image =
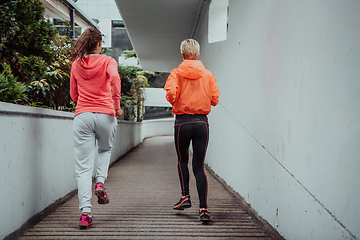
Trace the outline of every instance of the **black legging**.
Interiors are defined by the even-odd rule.
[[[209,129],[206,115],[185,115],[187,116],[179,115],[183,117],[180,120],[178,115],[175,124],[175,144],[178,157],[178,172],[180,180],[182,193],[183,196],[189,195],[189,176],[188,163],[189,159],[188,152],[191,139],[192,140],[193,152],[193,157],[192,162],[193,172],[195,176],[197,189],[200,203],[200,208],[207,208],[207,179],[204,170],[204,163],[209,137]]]

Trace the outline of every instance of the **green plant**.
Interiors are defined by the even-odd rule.
[[[27,94],[27,98],[26,99],[27,105],[32,106],[44,107],[46,106],[43,102],[49,94],[50,92],[50,86],[47,82],[46,79],[41,79],[43,80],[35,81],[31,82],[26,88],[25,93]]]
[[[2,73],[0,75],[0,101],[7,102],[16,103],[20,101],[25,97],[24,93],[25,89],[25,85],[23,83],[17,82],[17,78],[12,74],[10,66],[6,63],[2,64],[1,64],[3,69]]]
[[[108,53],[113,52],[113,49],[105,47],[103,47],[100,53],[100,54],[104,54]],[[102,38],[106,37],[104,36],[106,35],[102,34]],[[103,45],[105,42],[106,41],[102,41]]]
[[[8,63],[12,69],[12,73],[19,81],[27,84],[37,79],[43,75],[46,70],[46,66],[50,65],[54,58],[54,53],[51,47],[51,43],[56,33],[56,29],[48,22],[44,21],[43,14],[45,10],[40,0],[12,0],[0,5],[0,35],[1,39],[0,48],[0,63]]]
[[[144,108],[145,108],[144,104],[145,98],[143,90],[148,85],[148,81],[146,77],[143,75],[139,73],[138,74],[134,82],[133,89],[135,90],[133,95],[135,99],[136,103],[136,105],[137,115],[136,113],[137,122],[141,122],[143,119]]]
[[[144,103],[145,97],[144,99],[143,88],[147,87],[148,83],[147,79],[143,74],[156,74],[152,72],[144,71],[140,68],[131,66],[119,66],[119,72],[121,79],[122,97],[120,103],[124,111],[124,120],[130,120],[140,122],[143,120]]]
[[[57,34],[52,44],[53,49],[55,54],[54,61],[48,68],[47,74],[43,77],[47,80],[51,87],[51,92],[45,104],[49,105],[51,104],[56,110],[72,109],[74,108],[70,95],[70,77],[71,65],[72,63],[69,59],[70,52],[75,42],[75,40],[68,37]]]
[[[60,110],[73,111],[74,107],[72,103],[69,90],[70,86],[70,78],[71,62],[68,58],[69,54],[74,42],[74,40],[68,37],[57,34],[52,43],[52,47],[54,55],[54,61],[46,69],[45,73],[37,80],[30,82],[27,86],[26,92],[28,96],[27,105],[50,108]]]
[[[135,57],[136,59],[137,56],[134,50],[124,50],[122,55],[126,57],[124,58],[130,58]]]
[[[22,77],[23,81],[21,82],[28,82],[35,79],[38,79],[44,75],[47,68],[45,62],[45,61],[42,57],[34,55],[29,55],[31,56],[21,56],[18,58],[20,69],[19,67],[19,72]]]

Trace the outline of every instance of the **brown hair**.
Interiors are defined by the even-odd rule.
[[[196,40],[192,39],[187,39],[183,41],[182,42],[180,48],[181,53],[184,59],[195,60],[199,57],[200,53],[200,46],[198,42]]]
[[[79,57],[83,58],[82,57],[92,52],[96,49],[97,45],[101,40],[102,42],[102,35],[100,31],[98,29],[94,28],[88,28],[81,34],[75,43],[70,55],[70,60],[73,61],[77,58]]]

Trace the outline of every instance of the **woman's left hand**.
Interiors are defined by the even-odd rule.
[[[123,110],[121,109],[115,109],[116,117],[116,118],[120,118],[123,114]]]

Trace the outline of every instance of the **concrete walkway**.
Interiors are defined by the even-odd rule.
[[[80,214],[77,195],[62,205],[19,238],[23,240],[28,239],[279,239],[275,231],[262,223],[248,210],[241,206],[241,200],[230,190],[211,172],[207,171],[207,175],[209,188],[208,193],[208,201],[209,211],[213,220],[209,225],[202,225],[198,217],[198,198],[195,186],[195,180],[191,171],[190,182],[190,191],[193,207],[182,211],[173,210],[172,206],[180,199],[180,186],[176,170],[177,159],[173,141],[173,137],[156,137],[147,139],[110,168],[108,177],[105,186],[111,202],[106,205],[97,205],[97,198],[93,195],[92,202],[93,226],[81,231],[77,226]]]

